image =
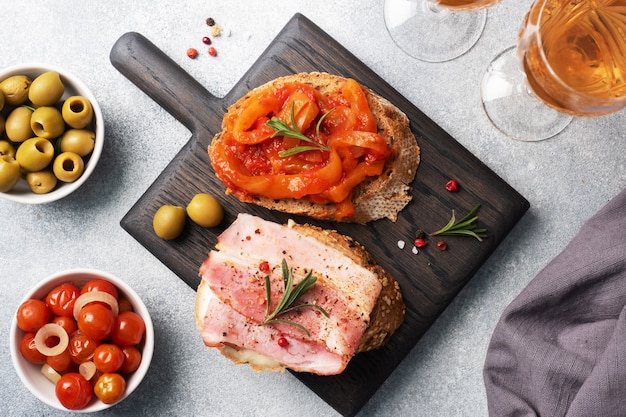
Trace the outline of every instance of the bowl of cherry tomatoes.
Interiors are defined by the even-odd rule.
[[[110,407],[128,397],[139,385],[148,371],[154,350],[154,331],[149,312],[138,294],[121,279],[105,272],[91,269],[74,269],[54,274],[46,278],[26,294],[18,307],[11,324],[10,347],[13,364],[18,375],[27,388],[43,402],[57,409],[79,412],[94,412]]]

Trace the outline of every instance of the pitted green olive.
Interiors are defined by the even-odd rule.
[[[60,181],[67,182],[74,182],[81,176],[84,170],[84,162],[78,154],[71,152],[63,152],[56,157],[53,164],[53,170],[54,174]]]
[[[199,193],[194,196],[187,206],[187,213],[192,220],[197,224],[203,227],[216,227],[222,220],[224,215],[223,208],[219,201],[214,196],[204,193]]]
[[[16,151],[14,146],[8,141],[4,140],[0,140],[0,156],[3,155],[8,155],[12,157],[13,158],[15,158],[15,155]]]
[[[171,240],[177,238],[183,231],[186,219],[185,210],[183,207],[171,205],[162,205],[156,212],[153,218],[153,227],[156,234],[161,238],[167,240]]]
[[[31,172],[27,173],[25,177],[27,183],[29,187],[34,193],[39,194],[45,194],[51,192],[55,188],[57,183],[57,179],[55,175],[49,170],[43,170],[45,171]]]
[[[30,122],[33,111],[26,107],[20,106],[11,111],[5,122],[5,131],[8,138],[14,142],[22,142],[34,136],[35,135],[31,127]]]
[[[11,105],[16,106],[24,104],[28,99],[28,91],[32,81],[30,78],[24,75],[14,75],[0,82],[0,90],[3,94],[6,102]]]
[[[48,71],[36,77],[31,84],[28,93],[28,98],[36,107],[47,106],[51,106],[57,103],[61,98],[64,92],[65,87],[58,73],[54,71]]]
[[[31,116],[30,125],[32,130],[37,136],[48,139],[58,138],[65,130],[65,125],[60,111],[54,107],[48,106],[44,106],[36,109]]]
[[[89,100],[82,96],[71,96],[64,101],[62,108],[62,112],[63,118],[68,125],[76,129],[81,129],[87,126],[91,121],[93,117],[93,109]]]
[[[33,172],[42,170],[50,164],[54,156],[54,147],[50,141],[44,138],[36,137],[24,141],[17,149],[15,158],[21,167],[26,171]]]
[[[89,155],[93,151],[95,143],[95,133],[89,130],[83,129],[68,129],[60,139],[59,147],[62,152],[72,152],[76,153],[82,157]]]
[[[18,181],[20,177],[20,165],[14,158],[9,155],[0,155],[0,192],[6,192],[11,190],[15,185]]]

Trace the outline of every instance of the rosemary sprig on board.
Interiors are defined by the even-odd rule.
[[[481,206],[477,204],[467,215],[457,222],[456,223],[455,212],[453,209],[451,218],[447,225],[435,232],[431,233],[431,236],[441,235],[454,236],[468,236],[473,237],[480,241],[487,237],[486,228],[477,228],[474,223],[479,218],[476,214]]]

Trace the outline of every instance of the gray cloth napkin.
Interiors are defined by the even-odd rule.
[[[487,352],[484,370],[484,379],[490,416],[505,417],[537,416],[598,417],[626,416],[626,190],[624,190],[584,224],[580,231],[564,250],[541,271],[504,311],[495,329]]]

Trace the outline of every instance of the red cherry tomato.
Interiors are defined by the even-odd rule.
[[[62,316],[73,317],[73,310],[75,301],[80,294],[78,287],[71,283],[67,282],[59,285],[49,292],[46,298],[46,304],[53,313],[58,316]]]
[[[121,348],[113,344],[101,344],[96,349],[93,357],[93,361],[96,366],[95,368],[103,373],[112,373],[118,371],[124,362],[125,356]]]
[[[133,309],[132,305],[128,299],[124,297],[120,297],[118,301],[119,313],[121,313],[127,311],[133,311]]]
[[[99,343],[96,339],[92,339],[79,331],[77,331],[70,335],[68,349],[72,359],[76,364],[80,364],[86,361],[91,360],[94,354],[95,350]]]
[[[42,364],[46,363],[47,357],[37,350],[34,339],[36,334],[33,332],[27,332],[22,338],[20,344],[20,351],[23,357],[28,361],[35,364]]]
[[[55,393],[57,398],[64,407],[71,410],[79,410],[85,408],[89,403],[93,395],[93,390],[91,385],[83,376],[78,373],[71,372],[63,375],[57,383],[55,387]]]
[[[142,356],[140,351],[134,346],[125,346],[121,349],[124,355],[124,360],[122,365],[118,371],[127,374],[136,371],[139,366],[141,362]]]
[[[116,345],[123,346],[135,345],[140,343],[145,332],[145,324],[142,318],[137,313],[131,312],[125,312],[118,315],[115,321],[115,325],[112,333],[111,338]]]
[[[73,364],[72,358],[68,348],[60,354],[53,356],[49,356],[46,361],[48,365],[58,372],[64,372],[70,369]]]
[[[56,317],[51,321],[61,326],[66,332],[69,336],[73,333],[78,329],[76,321],[73,317],[59,316],[60,317]]]
[[[126,381],[120,374],[114,373],[103,373],[98,379],[93,389],[97,397],[105,404],[111,404],[117,402],[123,397],[126,387]]]
[[[87,292],[96,291],[106,292],[114,296],[116,300],[119,298],[117,289],[114,284],[106,280],[102,279],[94,279],[87,282],[82,288],[80,293],[83,294]]]
[[[49,322],[51,314],[49,309],[43,301],[36,299],[28,299],[19,306],[16,314],[17,326],[22,330],[26,332],[35,332],[41,327]]]
[[[114,328],[116,321],[116,317],[110,309],[99,303],[94,303],[87,305],[80,310],[77,320],[78,328],[84,334],[93,339],[102,340],[110,336]]]

